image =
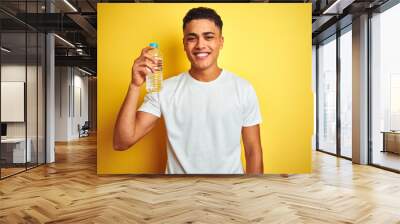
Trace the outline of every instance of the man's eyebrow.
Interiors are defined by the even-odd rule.
[[[197,38],[197,34],[195,33],[189,33],[185,36],[196,36]]]
[[[206,35],[210,35],[210,34],[214,35],[216,33],[212,32],[205,32],[201,34]]]
[[[211,32],[205,32],[201,34],[203,35],[215,35],[215,33],[210,31]],[[199,36],[195,33],[189,33],[185,36],[194,36],[196,37]]]

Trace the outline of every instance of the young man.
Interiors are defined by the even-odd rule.
[[[187,57],[191,63],[190,70],[168,79],[164,81],[162,90],[158,93],[150,93],[145,96],[144,102],[136,112],[140,86],[145,82],[145,77],[148,72],[159,69],[160,64],[148,54],[150,47],[144,48],[141,54],[135,61],[132,68],[132,78],[127,95],[118,116],[114,132],[114,148],[118,150],[125,150],[137,142],[155,126],[157,120],[163,115],[165,122],[168,136],[167,151],[168,156],[166,173],[173,174],[240,174],[244,173],[241,161],[241,150],[240,137],[242,137],[245,150],[247,174],[263,174],[262,151],[260,137],[259,125],[261,117],[256,94],[249,82],[229,72],[218,67],[217,62],[219,51],[223,48],[224,39],[222,35],[222,21],[220,17],[214,10],[209,8],[199,7],[190,10],[183,19],[183,44]]]

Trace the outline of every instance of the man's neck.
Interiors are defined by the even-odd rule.
[[[218,78],[218,77],[221,73],[222,69],[217,66],[213,66],[204,70],[198,70],[194,68],[192,68],[189,70],[189,74],[195,79],[199,81],[205,82],[209,82],[214,80]]]

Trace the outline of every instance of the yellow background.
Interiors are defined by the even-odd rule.
[[[311,63],[311,4],[289,4],[243,3],[239,4],[217,3],[175,3],[171,4],[159,3],[112,4],[102,3],[98,5],[98,139],[97,168],[99,174],[154,173],[164,173],[166,161],[166,140],[165,129],[162,119],[151,133],[130,149],[126,151],[114,151],[112,145],[113,128],[117,114],[127,91],[131,76],[131,67],[135,58],[139,56],[141,49],[151,42],[158,42],[164,58],[164,76],[168,78],[188,70],[190,66],[183,49],[182,40],[182,19],[190,8],[201,6],[211,7],[216,10],[223,20],[224,47],[220,53],[219,66],[250,81],[257,92],[262,113],[261,135],[265,173],[306,173],[311,171],[311,156],[313,124],[313,105]],[[145,88],[143,85],[139,105],[141,104],[145,93]]]

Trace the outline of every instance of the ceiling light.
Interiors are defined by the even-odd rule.
[[[74,12],[78,12],[78,10],[69,2],[67,1],[69,0],[64,0],[64,1]]]
[[[336,0],[335,2],[326,9],[324,11],[322,14],[340,14],[344,12],[342,11],[356,0]]]
[[[56,34],[53,35],[68,45],[74,48],[75,48],[75,45],[74,45],[65,39],[60,36]]]
[[[93,74],[89,72],[78,67],[78,71],[79,70],[84,73],[89,75],[92,76]]]
[[[1,47],[1,51],[3,51],[7,53],[10,53],[12,51],[4,47]]]

